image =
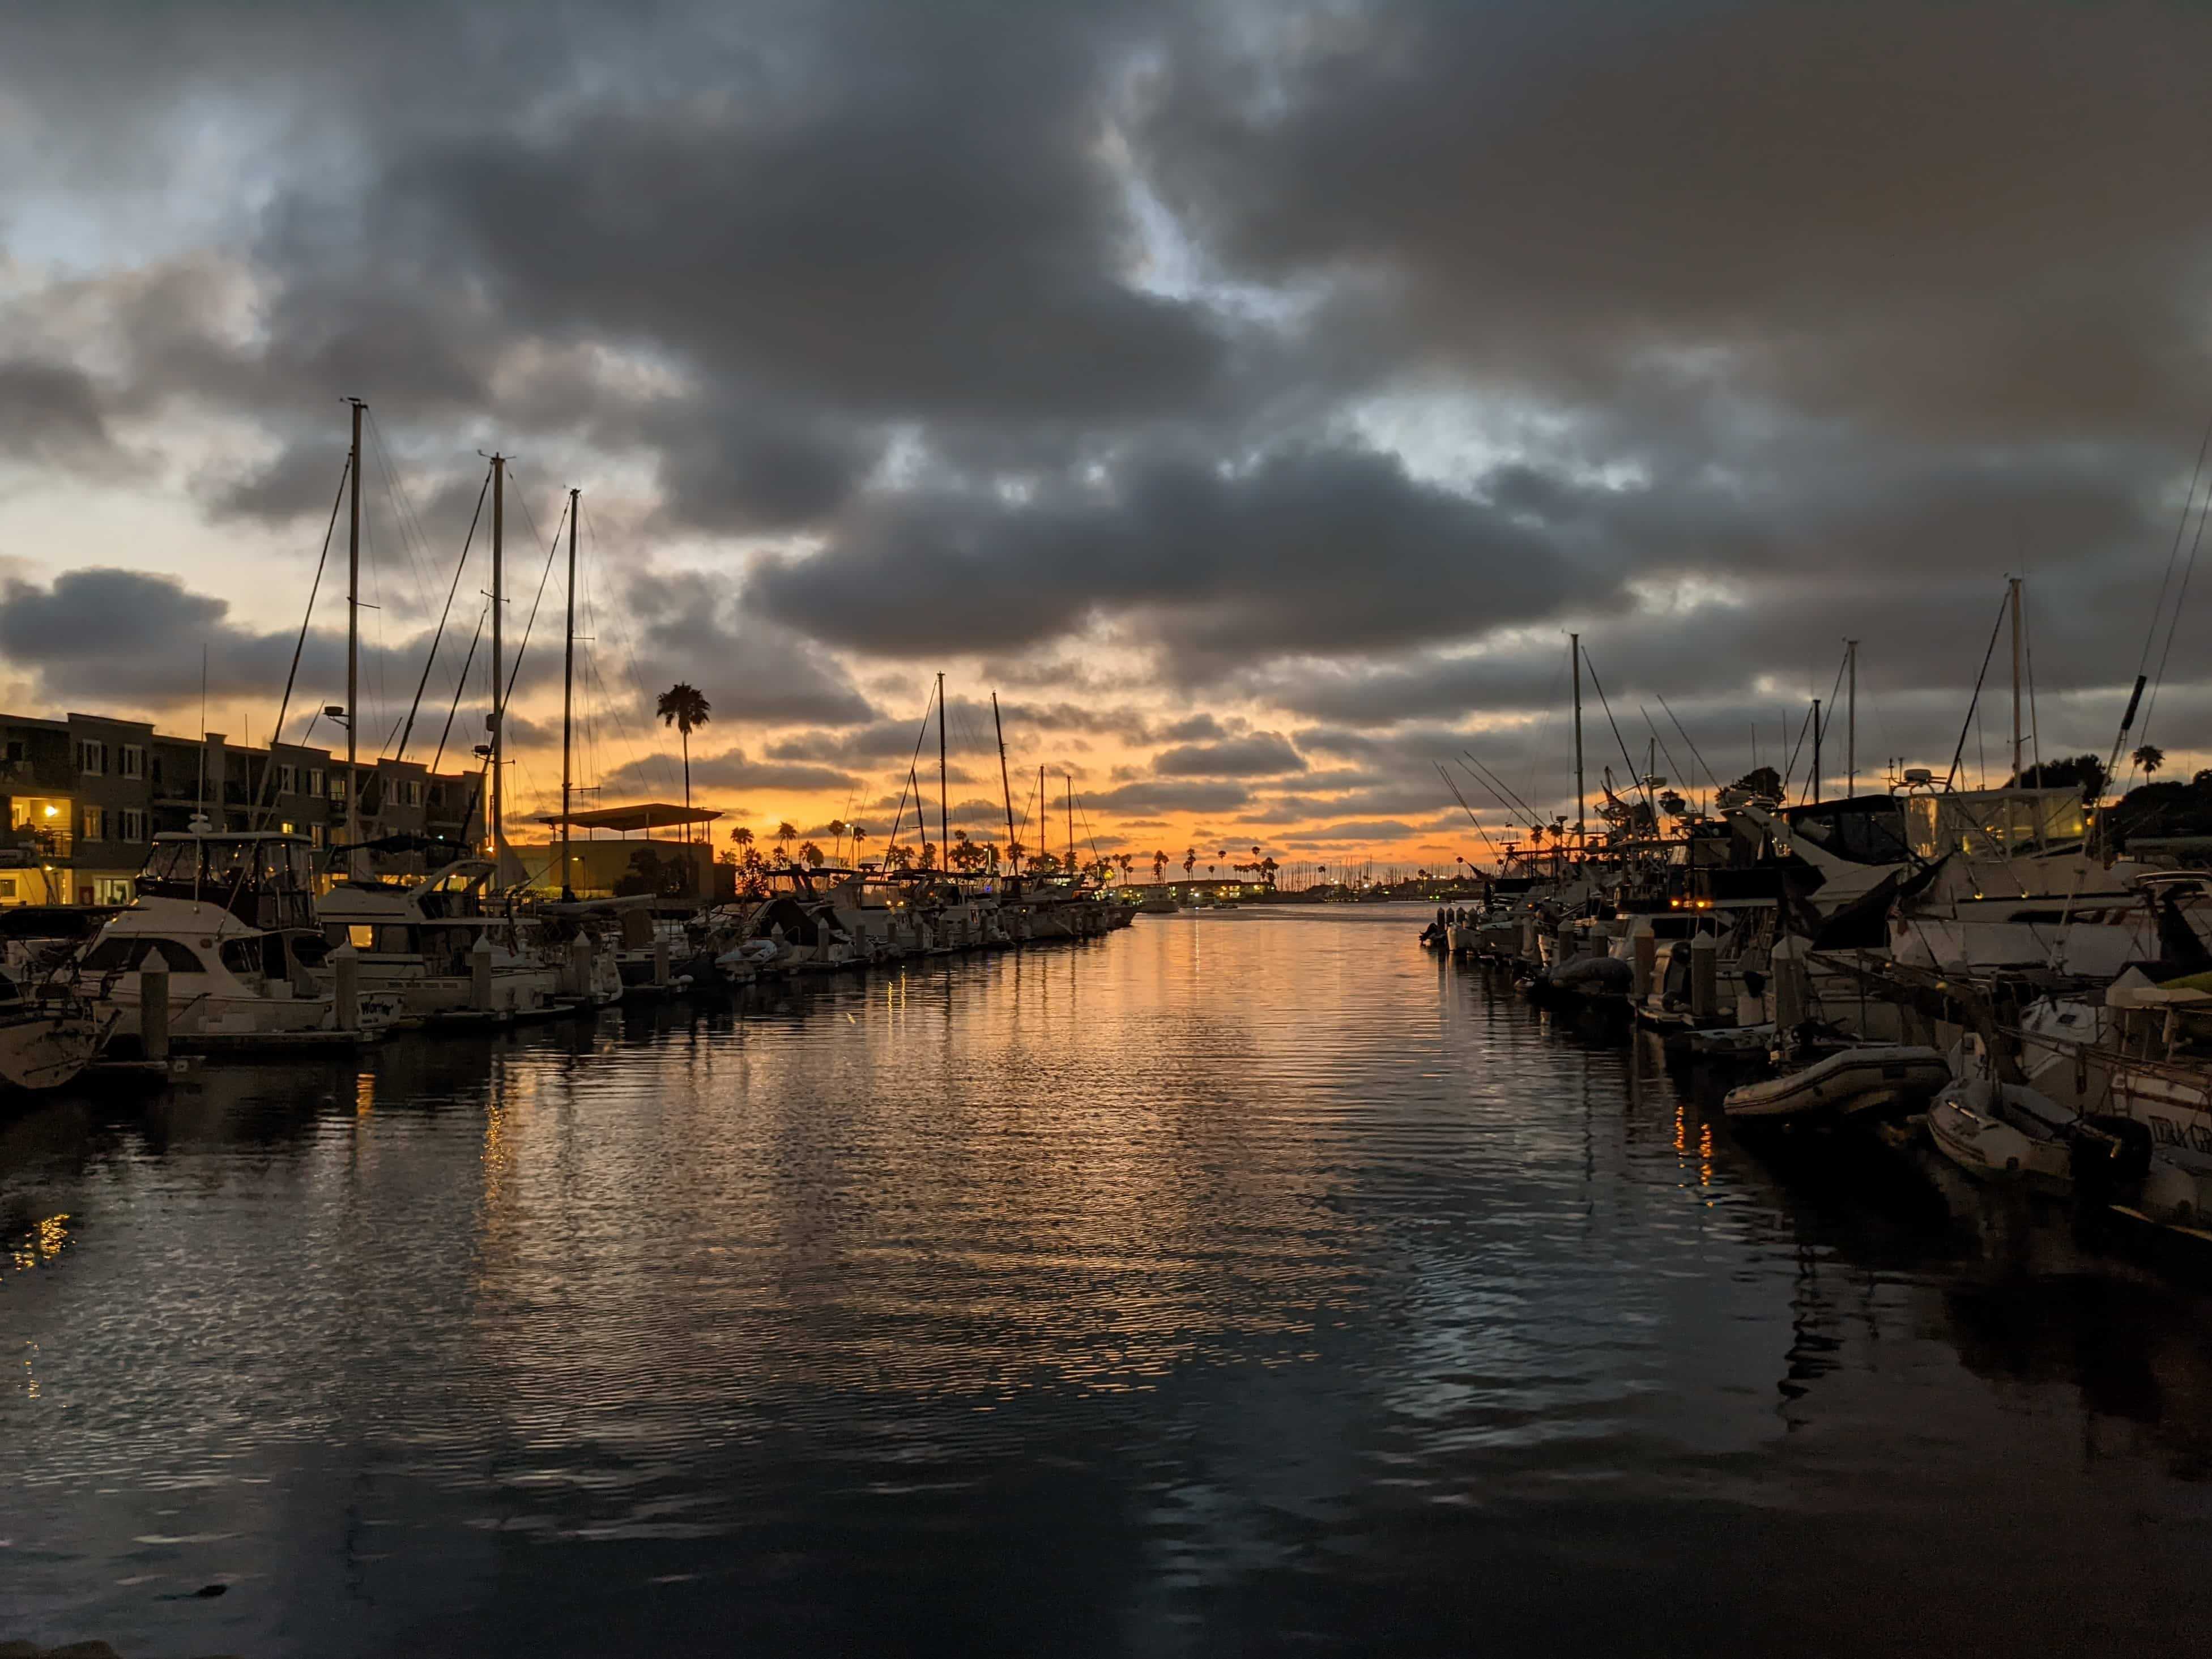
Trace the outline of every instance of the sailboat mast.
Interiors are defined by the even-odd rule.
[[[1576,828],[1577,845],[1586,849],[1586,793],[1583,725],[1581,658],[1578,634],[1571,634],[1571,665],[1573,691],[1573,720],[1577,797]]]
[[[1011,790],[1003,730],[995,690],[991,695],[994,728],[1001,768],[1002,785],[1002,798],[1006,817],[1010,877],[1018,877],[1018,855],[1015,848],[1015,831],[1011,804]]]
[[[489,779],[488,789],[488,821],[493,860],[496,867],[503,850],[503,717],[505,696],[502,623],[503,599],[503,511],[505,457],[496,454],[490,458],[493,470],[492,564],[492,698],[489,721]]]
[[[1066,815],[1067,842],[1067,868],[1072,877],[1077,867],[1075,841],[1073,826],[1073,805],[1072,774],[1064,774],[1066,805]]]
[[[940,671],[937,676],[937,695],[939,731],[940,831],[939,841],[949,866],[950,843],[948,824],[947,748],[944,688],[944,673]]]
[[[1858,641],[1846,641],[1847,653],[1848,696],[1847,713],[1847,798],[1856,794],[1856,657]]]
[[[346,718],[347,744],[345,837],[348,848],[345,867],[349,876],[353,872],[360,836],[359,805],[360,781],[356,772],[359,683],[358,598],[360,567],[362,443],[362,416],[367,404],[358,398],[351,398],[351,438],[349,465],[349,561]]]
[[[573,487],[570,493],[567,579],[567,605],[565,634],[562,763],[562,868],[561,890],[563,899],[573,899],[571,850],[572,726],[577,535],[580,489]]]
[[[2012,658],[2012,773],[2015,784],[2021,777],[2023,763],[2021,578],[2008,578]]]

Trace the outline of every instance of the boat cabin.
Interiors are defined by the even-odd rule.
[[[311,844],[303,836],[273,832],[224,832],[197,829],[158,834],[135,887],[139,896],[217,905],[251,927],[269,931],[316,927]]]
[[[1913,853],[1927,861],[1954,852],[1977,858],[1999,858],[2078,849],[2087,836],[2089,817],[2079,787],[2063,787],[1912,793],[1903,799],[1906,840]]]

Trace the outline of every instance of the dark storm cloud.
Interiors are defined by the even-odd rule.
[[[1159,775],[1170,777],[1254,778],[1276,776],[1305,771],[1308,763],[1285,737],[1273,732],[1259,732],[1243,738],[1202,744],[1179,744],[1162,750],[1153,756],[1153,769]]]
[[[646,573],[631,579],[625,592],[629,608],[640,630],[636,644],[637,672],[650,691],[686,679],[705,692],[718,720],[810,720],[843,724],[870,720],[875,712],[836,661],[811,642],[744,614],[727,585],[694,572],[665,575]]]
[[[890,653],[1045,643],[1099,616],[1128,619],[1167,647],[1179,672],[1197,678],[1248,656],[1296,650],[1387,647],[1464,632],[1473,617],[1494,625],[1546,614],[1570,592],[1574,576],[1542,531],[1480,500],[1414,482],[1395,458],[1364,450],[1302,447],[1267,456],[1249,472],[1232,475],[1188,458],[1157,458],[1131,466],[1106,495],[1031,503],[946,496],[883,501],[862,521],[842,527],[822,553],[763,566],[753,584],[761,605],[784,623],[851,646]]]
[[[102,398],[88,375],[72,365],[20,359],[0,362],[0,458],[55,465],[88,465],[110,457],[113,449]]]
[[[719,790],[761,789],[809,790],[849,789],[855,782],[850,775],[830,767],[754,760],[740,747],[708,754],[694,750],[689,769],[695,793]],[[667,757],[656,755],[624,763],[603,775],[599,787],[608,795],[651,793],[670,789],[672,778],[681,775]]]
[[[1667,8],[1411,0],[1308,13],[1273,33],[1255,62],[1249,31],[1170,62],[1147,147],[1168,197],[1237,265],[1279,275],[1358,267],[1377,273],[1403,349],[1558,387],[1578,401],[1618,385],[1644,353],[1674,347],[1728,350],[1730,378],[1813,404],[1985,430],[2032,424],[2146,429],[2162,439],[2202,418],[2201,276],[2212,183],[2197,164],[2212,136],[2195,68],[2212,50],[2212,15],[2177,5],[1870,4],[1848,7],[1698,3]]]
[[[193,592],[175,578],[118,568],[91,568],[61,573],[48,587],[12,580],[0,589],[0,659],[35,676],[46,696],[56,702],[94,710],[116,705],[157,708],[182,702],[199,691],[204,648],[208,689],[221,696],[270,696],[283,684],[297,635],[289,631],[258,631],[232,622],[227,601]],[[319,632],[310,635],[303,672],[319,685],[343,676],[343,638]]]
[[[1166,782],[1137,781],[1081,796],[1084,807],[1121,814],[1150,815],[1168,812],[1224,813],[1235,811],[1251,799],[1250,792],[1242,785],[1223,781],[1185,781]]]

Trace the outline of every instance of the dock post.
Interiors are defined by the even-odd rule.
[[[1786,936],[1776,942],[1771,953],[1776,1024],[1784,1032],[1803,1024],[1808,1016],[1808,988],[1803,941],[1793,936]]]
[[[349,942],[341,945],[330,954],[333,973],[333,1026],[338,1031],[353,1032],[361,1030],[359,985],[360,965],[358,953]]]
[[[580,1000],[588,999],[592,991],[592,941],[587,937],[580,934],[569,941],[567,954],[566,988],[568,994]]]
[[[1690,961],[1690,1006],[1692,1018],[1701,1020],[1711,1019],[1717,1014],[1717,970],[1718,941],[1712,934],[1700,933],[1689,940]]]
[[[1647,931],[1636,935],[1632,940],[1633,1000],[1641,1006],[1650,994],[1656,975],[1658,941],[1656,933]]]
[[[469,954],[471,1007],[480,1012],[490,1012],[492,1008],[493,951],[489,933],[480,933]]]
[[[670,984],[672,979],[670,944],[666,935],[657,933],[653,940],[652,963],[653,982],[657,986],[665,987]]]
[[[158,948],[149,950],[140,968],[140,1042],[146,1060],[166,1063],[170,1055],[169,996],[170,968]]]

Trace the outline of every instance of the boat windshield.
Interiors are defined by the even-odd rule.
[[[158,837],[137,882],[142,896],[197,901],[221,905],[250,924],[262,927],[313,926],[313,907],[309,844],[303,839],[287,836],[190,835]]]
[[[309,848],[306,843],[284,838],[197,836],[155,842],[141,878],[166,884],[187,884],[196,881],[228,887],[241,881],[280,891],[307,891],[310,885]]]
[[[2008,789],[1913,795],[1905,800],[1908,837],[1914,851],[1926,860],[1953,852],[1994,857],[2080,842],[2087,833],[2087,816],[2078,789]]]

